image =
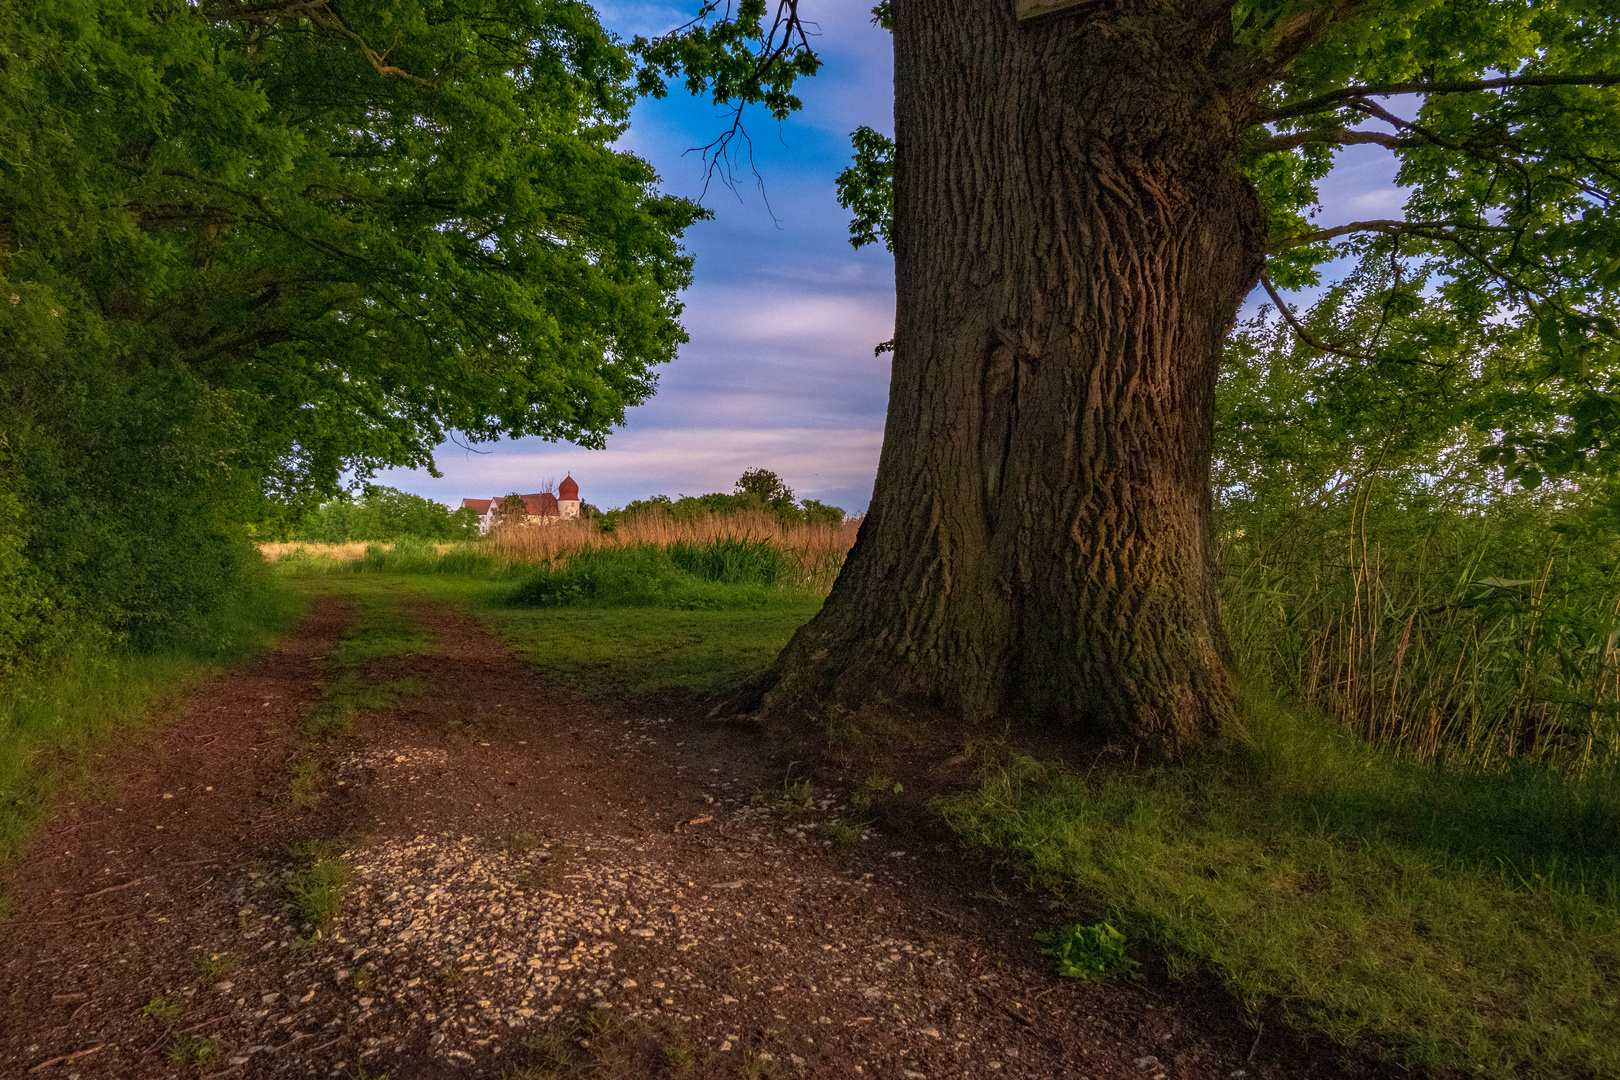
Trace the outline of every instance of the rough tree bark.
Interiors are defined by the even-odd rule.
[[[978,719],[1005,715],[1062,722],[1175,748],[1209,735],[1232,709],[1233,695],[1218,605],[1211,528],[1210,458],[1216,374],[1224,340],[1262,268],[1265,235],[1259,203],[1233,158],[1255,105],[1224,92],[1220,56],[1231,27],[1226,5],[1162,0],[1086,5],[1019,24],[1011,0],[895,0],[897,341],[884,446],[869,516],[827,604],[781,654],[764,706],[767,713],[910,697]]]

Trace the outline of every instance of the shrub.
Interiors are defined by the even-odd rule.
[[[780,551],[767,541],[727,537],[700,544],[681,540],[669,548],[669,555],[673,564],[688,573],[707,581],[731,584],[755,584],[773,588],[783,576],[786,560]]]
[[[535,607],[563,606],[666,607],[691,610],[765,606],[784,577],[788,559],[777,549],[765,541],[723,539],[702,543],[680,542],[669,546],[643,545],[584,549],[534,572],[508,595],[509,605]]]

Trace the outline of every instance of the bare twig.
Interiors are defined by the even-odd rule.
[[[103,1043],[96,1046],[43,1061],[30,1068],[28,1072],[33,1073],[41,1071],[48,1067],[58,1064],[71,1062],[98,1051],[103,1048]]]
[[[116,885],[107,887],[85,895],[80,899],[89,899],[137,885],[144,881],[144,878],[135,878],[130,881]]]

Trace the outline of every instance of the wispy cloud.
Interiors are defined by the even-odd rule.
[[[870,290],[842,294],[826,293],[796,294],[779,286],[772,288],[708,288],[694,293],[691,316],[686,320],[690,334],[705,347],[734,343],[793,342],[806,349],[834,348],[842,352],[870,351],[874,345],[893,336],[894,317],[892,297]]]

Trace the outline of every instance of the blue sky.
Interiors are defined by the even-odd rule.
[[[780,127],[760,113],[748,124],[765,195],[746,174],[735,193],[713,183],[703,200],[715,217],[688,230],[684,245],[695,258],[694,283],[683,298],[690,341],[662,372],[657,396],[633,410],[601,451],[528,438],[481,445],[477,454],[448,443],[436,453],[441,479],[420,470],[389,470],[375,480],[455,506],[461,498],[535,491],[546,481],[573,474],[585,500],[606,509],[652,495],[728,491],[744,469],[763,467],[779,472],[797,493],[862,513],[868,503],[879,451],[888,389],[888,357],[874,358],[872,346],[893,336],[893,260],[876,245],[856,251],[848,243],[848,214],[836,202],[834,178],[849,162],[848,133],[863,124],[892,134],[892,64],[889,34],[869,24],[872,0],[813,0],[804,6],[818,21],[822,73],[800,85],[805,108]],[[622,145],[653,163],[668,192],[698,198],[706,175],[700,154],[686,152],[711,140],[729,121],[720,111],[674,87],[668,99],[641,102]],[[1323,189],[1322,224],[1395,215],[1402,202],[1387,154],[1374,146],[1348,150]],[[623,36],[656,34],[686,20],[695,4],[623,2],[597,5],[606,26]]]

